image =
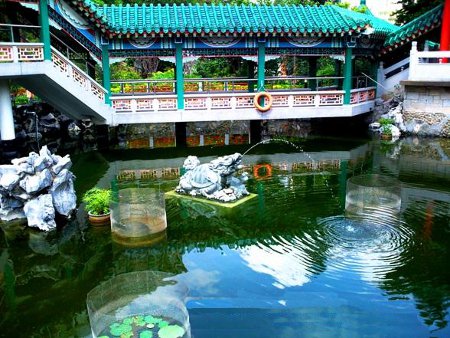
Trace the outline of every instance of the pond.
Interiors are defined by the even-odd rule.
[[[450,337],[450,273],[450,144],[448,140],[404,139],[394,145],[376,140],[313,139],[293,145],[274,142],[255,147],[243,159],[244,169],[251,175],[247,187],[256,197],[230,210],[205,203],[173,198],[166,199],[168,232],[157,241],[144,247],[126,247],[112,241],[110,228],[89,226],[82,205],[74,218],[58,231],[48,234],[27,230],[13,224],[3,224],[0,236],[0,337],[89,337],[91,333],[86,304],[86,294],[100,284],[124,273],[140,271],[160,271],[177,277],[187,288],[186,302],[192,337]],[[169,192],[177,185],[181,165],[188,154],[197,155],[203,164],[218,155],[243,152],[249,148],[229,147],[225,148],[191,148],[186,150],[93,152],[73,157],[78,196],[94,185],[107,187],[116,177],[125,185],[150,186]],[[346,182],[351,177],[368,173],[383,174],[397,179],[401,185],[401,206],[398,213],[370,212],[357,216],[345,212]]]

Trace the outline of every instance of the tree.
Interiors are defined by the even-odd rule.
[[[439,5],[444,3],[444,0],[403,0],[396,3],[402,4],[402,8],[398,10],[393,13],[396,17],[396,23],[401,25],[407,23],[411,21],[415,18],[432,9]]]

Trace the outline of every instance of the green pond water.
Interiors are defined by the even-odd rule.
[[[82,204],[75,216],[57,231],[47,234],[26,229],[13,223],[2,224],[0,234],[0,337],[91,337],[91,329],[85,300],[89,291],[119,275],[139,271],[160,271],[175,277],[187,290],[182,299],[189,315],[188,337],[450,337],[450,141],[435,139],[405,139],[393,144],[367,140],[331,139],[313,139],[291,145],[276,142],[255,147],[243,159],[244,168],[250,175],[247,187],[256,197],[232,209],[223,208],[197,201],[173,198],[166,199],[167,232],[144,247],[127,247],[113,242],[110,227],[93,227],[88,224]],[[247,151],[248,147],[169,149],[156,151],[117,151],[99,154],[95,152],[72,156],[78,197],[94,185],[108,187],[114,178],[146,177],[125,182],[124,186],[157,187],[164,191],[171,191],[178,183],[177,173],[187,155],[198,155],[202,163],[221,155]],[[401,188],[401,205],[397,214],[381,209],[357,215],[345,213],[346,183],[348,178],[369,173],[386,175],[398,180]],[[158,337],[156,328],[144,327],[145,313],[131,324],[133,333],[151,329],[153,337]],[[124,323],[122,319],[104,331],[108,335]]]

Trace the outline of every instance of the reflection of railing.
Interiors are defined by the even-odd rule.
[[[197,93],[193,94],[186,94],[184,100],[185,110],[236,110],[248,108],[254,108],[254,93]],[[273,99],[272,109],[283,107],[308,107],[331,106],[339,106],[343,105],[344,91],[338,90],[332,91],[311,91],[271,92]],[[116,96],[112,97],[112,105],[116,112],[147,112],[170,111],[177,110],[177,99],[176,95],[143,95],[139,96]],[[352,104],[361,103],[375,99],[375,87],[367,87],[369,88],[356,89],[352,90]]]
[[[409,80],[424,81],[450,81],[450,51],[429,51],[419,52],[417,49],[417,42],[413,41],[412,48],[410,54],[410,65]],[[447,62],[443,61],[447,58]]]
[[[83,88],[98,97],[100,100],[104,101],[106,90],[75,65],[58,51],[52,47],[52,60],[53,66],[61,72],[65,74],[79,84]],[[36,62],[44,61],[43,50],[43,43],[0,43],[0,63]]]

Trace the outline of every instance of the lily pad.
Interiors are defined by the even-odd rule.
[[[162,321],[158,322],[158,324],[161,328],[164,327],[168,326],[169,324],[170,323],[164,320],[160,320]]]
[[[132,324],[134,319],[129,317],[128,317],[124,319],[123,319],[122,323],[125,324],[130,325]]]
[[[153,332],[149,330],[144,330],[146,331],[141,331],[139,335],[139,338],[152,338],[153,336]]]
[[[159,330],[158,335],[161,338],[178,338],[183,336],[185,332],[185,331],[181,326],[177,325],[168,325],[163,327]]]
[[[110,333],[115,336],[120,336],[127,333],[132,331],[132,329],[131,325],[125,324],[112,323],[114,324],[110,325]]]
[[[129,338],[133,337],[133,331],[129,331],[127,332],[126,332],[120,335],[120,338]]]

